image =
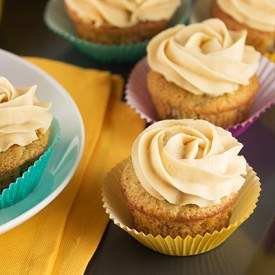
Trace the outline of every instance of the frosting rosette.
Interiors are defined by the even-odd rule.
[[[52,115],[47,111],[51,108],[51,103],[38,101],[35,96],[37,86],[33,86],[28,88],[14,88],[12,84],[4,77],[0,77],[0,152],[4,152],[13,145],[26,146],[38,138],[37,131],[39,131],[44,134],[49,128],[52,120]]]
[[[228,14],[238,22],[243,23],[252,28],[262,31],[275,32],[275,0],[248,0],[250,1],[244,0],[217,0],[218,5],[224,12]]]
[[[108,24],[117,27],[123,28],[130,27],[136,24],[141,21],[152,21],[169,20],[172,16],[180,4],[180,0],[114,0],[65,0],[65,2],[73,8],[85,21],[89,22],[93,22],[96,26],[100,26],[104,24]]]
[[[244,30],[236,32],[229,31],[223,22],[218,19],[209,19],[200,23],[188,25],[178,25],[162,32],[155,36],[149,43],[147,48],[149,65],[152,70],[159,73],[164,76],[166,80],[172,82],[178,86],[194,94],[206,94],[210,96],[218,96],[238,90],[239,85],[248,85],[252,76],[254,76],[258,67],[259,54],[253,47],[245,45],[247,32]]]
[[[206,121],[202,120],[183,119],[181,120],[165,120],[157,122],[146,129],[138,136],[133,145],[131,154],[133,165],[136,175],[144,189],[154,197],[160,200],[165,200],[172,204],[179,205],[194,204],[200,207],[207,207],[220,203],[221,198],[228,196],[236,192],[241,188],[245,181],[246,169],[246,159],[238,154],[243,146],[229,132]]]

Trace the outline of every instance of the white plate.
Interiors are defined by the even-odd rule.
[[[78,109],[71,97],[61,85],[46,73],[34,65],[15,55],[0,49],[0,75],[5,77],[16,87],[30,86],[35,84],[38,85],[37,96],[40,101],[51,101],[53,104],[51,112],[60,122],[61,128],[61,137],[51,157],[40,182],[34,191],[25,199],[10,207],[0,210],[0,234],[4,233],[30,218],[41,210],[51,202],[65,187],[73,175],[81,158],[84,146],[84,127],[82,119]]]

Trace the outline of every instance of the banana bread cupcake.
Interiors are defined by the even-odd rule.
[[[147,234],[176,237],[180,235],[183,239],[187,236],[193,237],[198,234],[203,235],[207,232],[211,233],[228,226],[231,215],[232,206],[238,195],[238,191],[245,182],[246,168],[246,162],[243,156],[238,155],[242,146],[229,132],[206,121],[200,120],[182,119],[184,120],[163,120],[150,126],[141,133],[133,144],[131,157],[127,162],[121,176],[121,189],[129,207],[134,223],[134,228]]]
[[[48,143],[50,131],[50,127],[52,120],[52,116],[48,111],[51,105],[50,103],[40,102],[35,98],[36,86],[34,86],[27,88],[14,88],[12,84],[4,77],[0,77],[0,117],[3,117],[0,120],[0,193],[19,177],[42,155],[46,148]]]
[[[64,0],[68,15],[74,24],[78,35],[83,39],[97,43],[104,44],[126,44],[138,42],[151,38],[166,27],[168,22],[171,18],[180,4],[180,0],[150,0],[144,1],[132,0],[128,1],[122,0],[115,1],[109,0]]]
[[[234,125],[245,120],[259,87],[256,71],[258,67],[259,54],[253,47],[245,45],[246,30],[235,32],[229,31],[220,19],[210,19],[203,22],[186,26],[179,25],[161,32],[150,41],[147,48],[150,71],[147,76],[147,85],[157,112],[159,119],[182,118],[204,119],[224,128]]]
[[[246,43],[253,46],[262,53],[268,52],[272,53],[275,52],[275,0],[252,0],[248,1],[242,0],[214,0],[212,5],[211,12],[212,17],[216,17],[221,19],[227,26],[231,30],[237,30],[246,29],[248,33]]]

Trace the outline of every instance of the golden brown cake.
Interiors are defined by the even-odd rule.
[[[251,27],[250,23],[245,21],[245,18],[239,17],[241,12],[247,12],[242,16],[250,19],[248,20],[256,20],[257,18],[253,17],[253,12],[251,13],[249,9],[245,8],[241,11],[239,10],[235,11],[238,12],[238,17],[234,18],[234,8],[230,6],[230,11],[231,15],[226,12],[226,9],[228,12],[227,6],[224,6],[224,10],[220,7],[217,0],[214,0],[212,4],[211,11],[211,15],[222,20],[230,30],[239,30],[246,29],[248,33],[246,43],[253,46],[262,53],[275,51],[275,19],[273,19],[273,30],[270,30],[259,27],[258,29]],[[259,11],[259,5],[263,5],[263,10],[262,9],[263,19],[264,17],[268,18],[267,8],[264,9],[265,1],[260,1],[256,0],[255,3],[255,11]],[[275,13],[275,0],[273,6],[273,18]],[[226,0],[226,5],[229,5],[231,1]],[[248,5],[252,8],[253,4],[251,1]],[[268,12],[272,15],[272,7]],[[270,1],[269,3],[270,7],[272,4]],[[222,5],[225,1],[221,1]],[[271,20],[270,23],[271,26]]]
[[[213,97],[205,95],[195,95],[171,82],[169,82],[159,73],[152,71],[150,71],[147,76],[148,88],[151,94],[155,106],[158,112],[159,119],[176,118],[183,118],[204,119],[218,126],[225,128],[245,120],[252,104],[259,87],[258,77],[254,76],[251,78],[249,84],[244,86],[240,86],[239,89],[232,94],[226,94],[221,96]]]
[[[184,238],[188,236],[194,237],[198,234],[203,235],[206,233],[212,233],[216,230],[219,231],[224,227],[228,227],[231,214],[232,206],[237,196],[235,193],[228,197],[223,198],[221,203],[218,205],[202,208],[198,207],[197,205],[191,204],[180,206],[174,205],[164,200],[159,200],[151,196],[142,186],[136,176],[131,160],[130,158],[123,171],[121,181],[121,189],[126,199],[133,218],[134,228],[139,231],[155,236],[160,235],[163,237],[170,236],[174,238],[178,236]]]
[[[50,127],[52,119],[52,115],[48,111],[51,105],[50,103],[44,102],[39,102],[35,95],[37,86],[35,86],[24,88],[16,88],[4,77],[0,77],[0,116],[6,118],[0,121],[0,192],[7,187],[26,171],[45,150],[47,146],[50,132]]]
[[[163,30],[167,25],[167,20],[163,20],[155,22],[141,22],[131,27],[125,28],[120,28],[108,25],[105,25],[98,27],[93,23],[88,24],[73,10],[67,7],[67,11],[70,18],[71,18],[75,25],[78,36],[86,40],[91,41],[96,43],[107,44],[128,44],[142,41],[152,37],[156,34]]]
[[[229,31],[220,19],[210,19],[203,22],[187,26],[181,25],[163,31],[151,40],[147,48],[149,65],[150,69],[147,76],[147,86],[157,112],[159,119],[179,118],[191,118],[204,119],[224,128],[243,122],[247,118],[249,111],[259,87],[256,71],[258,66],[259,53],[253,48],[245,45],[246,31],[233,32]]]
[[[121,175],[121,189],[126,201],[133,219],[135,229],[146,234],[159,235],[163,237],[170,236],[174,238],[178,236],[184,238],[188,236],[193,237],[198,234],[202,235],[220,230],[229,225],[233,204],[237,197],[237,193],[245,181],[246,169],[246,160],[238,154],[242,146],[229,132],[206,121],[200,120],[183,119],[181,120],[165,120],[157,122],[144,130],[136,140],[133,145],[131,158],[128,159]]]
[[[30,144],[26,146],[13,145],[9,149],[4,152],[0,152],[0,193],[5,188],[6,188],[20,176],[42,155],[45,150],[47,146],[50,132],[49,128],[48,131],[44,134],[38,132],[38,138]]]
[[[151,0],[147,1],[148,3],[139,3],[139,1],[132,0],[127,3],[124,1],[118,1],[116,2],[107,0],[87,1],[64,0],[67,13],[75,26],[78,36],[86,40],[102,44],[127,44],[140,42],[152,37],[166,27],[169,20],[173,15],[180,2],[179,0],[167,1],[162,1],[162,3],[149,3]]]

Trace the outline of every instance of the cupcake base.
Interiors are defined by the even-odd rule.
[[[250,109],[259,87],[258,78],[255,76],[251,78],[249,85],[245,86],[240,86],[239,90],[231,94],[226,94],[221,96],[215,97],[204,95],[195,95],[179,87],[173,83],[169,82],[160,74],[150,70],[147,76],[147,85],[160,120],[167,119],[180,119],[184,118],[203,119],[223,128],[227,128],[231,126],[244,121],[247,117]]]
[[[26,170],[18,177],[12,182],[10,182],[8,187],[3,189],[0,195],[0,209],[2,209],[13,205],[27,197],[36,187],[39,183],[43,173],[52,154],[56,145],[60,138],[60,131],[61,131],[59,123],[54,117],[50,127],[50,131],[46,132],[46,134],[39,134],[40,138],[28,146],[20,148],[25,150],[25,155],[20,158],[25,161],[21,164],[17,163],[18,166],[23,165]],[[27,162],[32,162],[35,157],[39,158],[29,166]],[[37,156],[40,149],[41,153]],[[13,165],[14,169],[19,168],[14,166]]]
[[[167,27],[168,21],[166,20],[162,20],[154,22],[152,21],[141,22],[131,27],[123,28],[114,27],[106,24],[98,27],[94,25],[94,23],[85,21],[72,9],[67,5],[65,5],[68,14],[75,26],[78,36],[84,39],[96,43],[113,45],[111,44],[129,44],[143,41],[152,37]]]
[[[5,172],[0,174],[0,195],[4,189],[9,187],[9,185],[15,181],[18,177],[22,176],[23,173],[27,170],[29,166],[33,165],[33,164],[39,157],[38,155],[37,158],[32,159],[25,162],[25,163],[18,167],[10,171]]]
[[[238,31],[239,30],[246,29],[248,33],[247,34],[247,38],[246,43],[255,47],[255,49],[261,52],[261,53],[270,52],[274,52],[275,50],[275,32],[265,32],[251,28],[244,24],[238,22],[229,15],[224,12],[223,11],[218,5],[216,0],[214,0],[211,9],[211,16],[214,17],[221,19],[226,25],[230,30]]]
[[[203,236],[206,233],[212,233],[216,230],[219,231],[224,227],[228,226],[231,215],[231,208],[237,196],[236,193],[227,198],[223,198],[220,204],[208,207],[201,208],[196,205],[188,204],[189,205],[180,206],[174,205],[164,200],[159,200],[151,196],[142,186],[136,176],[132,163],[131,158],[129,158],[122,173],[121,180],[121,190],[125,197],[133,219],[135,228],[140,231],[146,234],[152,234],[154,237],[160,235],[164,237],[169,236],[173,238],[179,236],[183,238],[189,236],[193,237],[199,234]]]
[[[50,133],[50,129],[44,134],[38,133],[38,139],[34,141],[29,145],[25,146],[14,145],[4,152],[0,152],[0,194],[4,188],[8,188],[9,184],[13,182],[25,172],[28,168],[30,166],[37,160],[47,147],[48,142]]]
[[[186,256],[204,253],[215,248],[225,241],[253,212],[256,206],[261,189],[259,179],[251,167],[247,166],[247,171],[246,182],[238,193],[238,197],[233,206],[232,211],[232,215],[229,226],[224,228],[220,231],[215,231],[211,234],[207,233],[203,236],[197,235],[193,238],[189,236],[183,239],[179,236],[172,238],[168,236],[164,238],[160,235],[156,237],[150,234],[145,234],[135,229],[130,213],[120,187],[121,175],[127,161],[128,160],[121,162],[108,173],[104,181],[102,194],[103,196],[103,205],[110,219],[112,219],[117,226],[124,230],[134,238],[145,246],[160,253],[176,256]]]

